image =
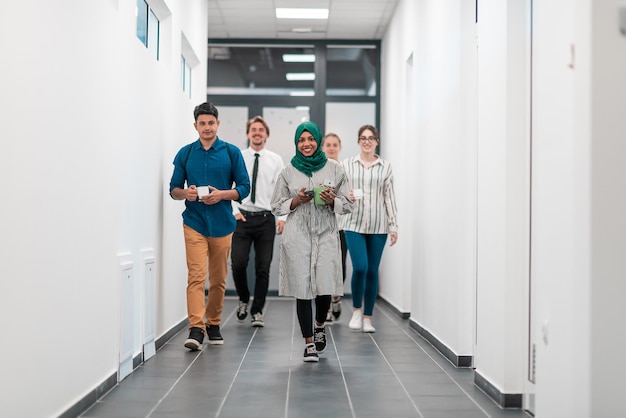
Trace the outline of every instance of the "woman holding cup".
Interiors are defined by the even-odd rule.
[[[331,295],[343,295],[343,287],[339,237],[336,216],[350,212],[353,206],[348,196],[349,191],[345,172],[340,164],[329,162],[321,148],[322,134],[315,123],[307,121],[300,124],[295,133],[296,152],[290,163],[286,165],[278,177],[271,202],[272,213],[276,216],[287,216],[280,246],[279,277],[279,295],[294,297],[296,301],[296,311],[305,345],[303,360],[307,362],[319,361],[318,354],[326,349],[325,321],[327,312],[331,305]],[[313,318],[312,301],[315,301],[316,312]]]
[[[357,156],[342,161],[350,186],[350,199],[355,202],[352,212],[340,217],[340,229],[345,230],[345,237],[353,268],[351,283],[352,293],[353,314],[348,328],[370,333],[375,331],[372,322],[372,315],[378,292],[378,271],[385,243],[389,235],[391,247],[397,242],[397,213],[391,164],[375,153],[379,140],[378,130],[373,125],[363,125],[358,132],[358,141],[361,151]]]

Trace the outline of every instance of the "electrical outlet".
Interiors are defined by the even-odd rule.
[[[533,343],[532,346],[531,357],[530,374],[530,378],[529,380],[533,383],[537,383],[535,382],[536,372],[536,344]]]

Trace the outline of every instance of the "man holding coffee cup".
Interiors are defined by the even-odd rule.
[[[250,193],[250,181],[241,152],[238,148],[220,139],[217,135],[219,124],[217,107],[210,103],[203,103],[194,109],[194,126],[199,135],[198,140],[181,148],[173,160],[174,169],[169,188],[171,197],[177,200],[185,200],[185,209],[183,213],[183,223],[188,271],[187,304],[189,327],[189,337],[184,344],[188,349],[197,350],[201,348],[206,333],[210,344],[224,344],[220,331],[220,325],[226,287],[227,265],[235,223],[231,207],[231,200],[240,201]],[[205,283],[208,268],[209,280],[208,301],[205,301]]]

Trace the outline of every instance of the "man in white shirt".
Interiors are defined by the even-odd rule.
[[[251,183],[251,192],[241,203],[233,202],[233,213],[237,221],[237,226],[232,238],[231,263],[233,277],[239,300],[236,314],[239,321],[243,322],[247,316],[251,293],[248,288],[247,271],[251,246],[254,244],[255,256],[255,282],[254,295],[250,310],[253,327],[264,327],[263,310],[268,290],[270,269],[273,253],[275,235],[283,233],[284,219],[276,219],[272,213],[270,204],[277,178],[285,165],[281,156],[265,148],[269,133],[269,127],[261,116],[256,116],[247,122],[246,133],[250,146],[242,152]]]

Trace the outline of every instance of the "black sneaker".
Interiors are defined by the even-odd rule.
[[[185,341],[184,346],[189,349],[193,351],[199,350],[202,345],[204,338],[204,333],[202,329],[197,327],[192,327],[190,330],[188,339]]]
[[[238,321],[243,322],[247,316],[247,308],[248,304],[241,301],[239,301],[238,307],[236,313],[236,314]]]
[[[341,300],[340,298],[335,301],[335,300],[332,301],[331,306],[332,313],[335,319],[335,320],[339,318],[341,314]]]
[[[222,337],[220,332],[219,325],[209,325],[206,327],[208,338],[208,343],[212,345],[222,345],[224,342],[223,337]]]
[[[315,344],[314,343],[310,343],[305,346],[303,360],[305,362],[319,362],[319,357],[315,348]]]
[[[252,315],[252,326],[255,327],[264,327],[263,314],[260,312],[258,312]]]
[[[315,327],[314,330],[314,342],[315,348],[317,353],[323,353],[325,350],[327,345],[325,329],[324,327]]]

